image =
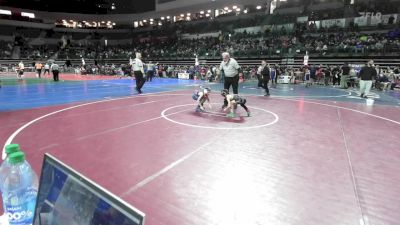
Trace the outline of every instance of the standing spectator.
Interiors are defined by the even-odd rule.
[[[143,76],[144,72],[143,62],[141,60],[141,53],[137,52],[136,54],[136,58],[132,61],[132,70],[133,70],[136,82],[136,89],[140,95],[142,93],[141,89],[143,86],[145,82],[145,80]]]
[[[41,78],[41,73],[43,65],[39,62],[36,62],[35,66],[37,73],[38,78]]]
[[[19,64],[18,63],[17,76],[18,78],[22,78],[22,77],[24,73],[24,68],[25,70],[24,65],[24,64],[21,60]]]
[[[310,70],[307,66],[305,67],[304,68],[304,80],[306,84],[306,88],[310,87],[312,84],[312,80]]]
[[[208,69],[206,75],[208,81],[211,82],[213,81],[213,76],[214,76],[211,70],[212,69]]]
[[[367,63],[367,65],[362,68],[359,74],[360,80],[360,93],[361,93],[360,97],[364,98],[368,98],[367,97],[370,91],[372,84],[372,80],[376,77],[377,73],[375,69],[374,68],[374,62],[373,60],[369,60]]]
[[[49,63],[46,63],[44,66],[44,71],[43,76],[47,75],[46,74],[46,71],[50,76],[50,67]]]
[[[337,82],[338,85],[340,85],[340,74],[339,76],[340,71],[338,67],[339,66],[335,66],[332,71],[332,81],[334,88]]]
[[[148,65],[147,63],[147,75],[146,80],[151,82],[154,76],[154,71],[155,67],[153,63],[150,61]]]
[[[277,85],[278,76],[279,78],[282,73],[280,66],[277,64],[275,64],[275,70],[276,72],[274,84],[275,84],[274,87],[278,86]]]
[[[330,66],[325,66],[327,67],[323,70],[324,76],[324,85],[327,86],[330,84],[331,76],[332,72],[330,71],[332,71]]]
[[[348,87],[347,81],[348,81],[350,73],[351,68],[349,66],[347,62],[345,63],[344,64],[341,69],[341,72],[342,76],[341,74],[340,87],[343,89],[347,89]]]
[[[316,69],[315,65],[312,65],[310,69],[310,80],[315,81],[317,80],[316,72],[317,74],[317,67]]]
[[[59,65],[54,62],[51,66],[51,70],[53,74],[53,77],[54,81],[57,81],[55,82],[59,81]]]
[[[320,85],[323,77],[323,67],[321,64],[317,69],[316,71],[317,83],[319,85]]]
[[[265,60],[264,59],[261,63],[262,68],[261,72],[263,83],[263,87],[265,90],[265,95],[263,96],[270,96],[269,90],[268,88],[268,84],[271,77],[270,76],[270,68]]]
[[[277,74],[277,70],[276,67],[272,66],[270,68],[270,73],[271,87],[276,87],[276,83],[275,82]]]
[[[260,65],[257,70],[256,74],[258,82],[257,88],[262,88],[263,86],[262,81],[262,77],[261,73],[263,68],[262,69],[262,65]]]

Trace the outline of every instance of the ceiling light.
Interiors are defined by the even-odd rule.
[[[200,14],[204,14],[204,11],[200,11]]]
[[[232,8],[232,9],[236,9],[237,7],[235,4]]]
[[[224,9],[226,12],[229,8],[228,7],[224,7]]]
[[[257,6],[256,9],[258,9],[258,10],[262,8],[261,6]]]

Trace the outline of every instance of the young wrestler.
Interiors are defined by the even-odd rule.
[[[196,112],[205,112],[204,103],[207,101],[209,104],[209,108],[212,109],[211,102],[210,104],[209,94],[211,91],[211,89],[209,88],[204,88],[204,89],[193,94],[192,98],[195,100],[197,100],[198,106],[197,104]]]
[[[245,98],[241,97],[238,95],[230,95],[227,89],[225,89],[221,91],[221,94],[225,99],[228,103],[228,106],[222,110],[225,112],[229,109],[230,109],[230,113],[227,114],[227,117],[233,118],[236,117],[236,113],[237,105],[239,105],[245,109],[247,113],[248,118],[249,117],[251,116],[250,111],[246,106],[246,102],[247,102]]]

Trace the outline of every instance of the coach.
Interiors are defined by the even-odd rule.
[[[368,95],[369,93],[373,82],[371,81],[374,80],[377,76],[377,72],[374,65],[374,61],[373,60],[369,60],[366,65],[361,70],[359,74],[360,80],[360,93],[361,93],[360,97],[363,98],[368,98]]]
[[[229,91],[231,85],[232,85],[233,93],[238,95],[239,71],[240,67],[236,60],[233,58],[231,58],[228,52],[223,52],[222,55],[223,60],[220,65],[220,70],[223,70],[225,76],[224,83],[224,89],[228,90]]]

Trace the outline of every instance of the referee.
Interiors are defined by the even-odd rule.
[[[239,71],[238,71],[240,67],[236,60],[233,58],[231,58],[228,52],[223,52],[222,55],[223,60],[220,65],[220,70],[224,71],[225,80],[224,78],[224,89],[228,90],[229,91],[231,84],[232,86],[233,92],[234,94],[238,94],[239,73]]]
[[[143,86],[145,82],[145,79],[143,75],[144,74],[144,70],[143,63],[141,60],[142,56],[140,55],[142,54],[137,52],[136,54],[136,58],[132,61],[132,70],[134,73],[135,78],[136,82],[136,89],[140,95],[142,93],[141,89]]]
[[[240,71],[238,71],[240,67],[239,65],[235,59],[230,57],[230,54],[227,52],[223,52],[222,55],[223,60],[220,65],[220,70],[223,71],[224,75],[224,89],[229,91],[231,84],[232,86],[233,92],[236,96],[238,94],[239,72]],[[224,105],[221,107],[224,108],[228,106],[228,102],[224,98]]]

